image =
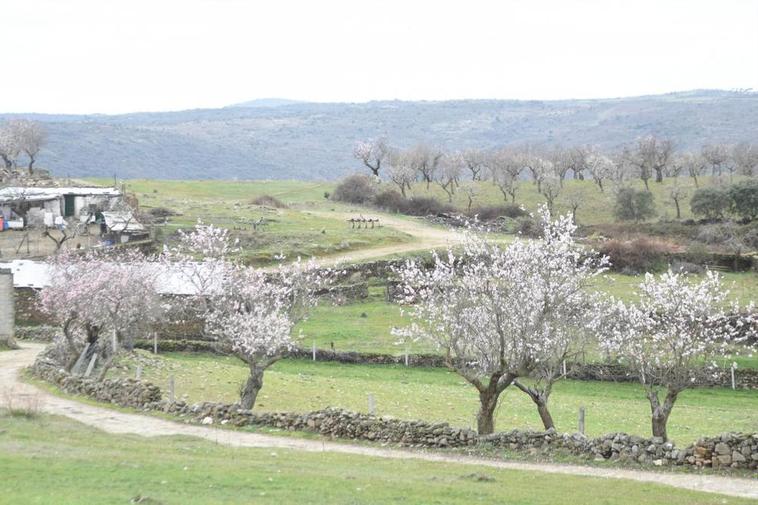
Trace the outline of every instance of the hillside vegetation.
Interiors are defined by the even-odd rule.
[[[696,91],[663,95],[612,99],[544,101],[476,100],[433,102],[301,103],[264,107],[245,107],[107,116],[25,115],[44,123],[50,138],[39,157],[39,166],[51,168],[57,176],[113,176],[124,178],[155,177],[173,179],[205,178],[228,179],[334,179],[360,167],[352,157],[354,142],[384,134],[392,144],[403,148],[422,141],[449,149],[476,147],[488,148],[517,143],[578,145],[590,143],[612,150],[643,135],[654,134],[673,139],[679,149],[698,148],[704,143],[754,141],[758,136],[758,94],[717,91]]]

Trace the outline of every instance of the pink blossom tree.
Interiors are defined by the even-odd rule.
[[[136,337],[145,335],[160,317],[161,304],[157,290],[155,265],[137,250],[121,252],[60,253],[49,260],[50,284],[41,290],[38,301],[40,309],[60,325],[63,332],[62,344],[66,370],[71,370],[84,348],[89,343],[88,356],[96,352],[100,355],[99,378],[104,377],[120,347]],[[111,332],[111,339],[100,338],[106,330]]]
[[[460,255],[449,249],[446,257],[435,255],[433,268],[427,269],[413,260],[397,271],[403,283],[412,324],[395,332],[403,338],[429,340],[444,353],[447,366],[475,387],[479,393],[480,405],[477,420],[479,434],[488,434],[494,432],[494,415],[501,392],[514,383],[533,400],[546,428],[553,427],[553,422],[548,410],[548,399],[553,383],[562,376],[557,371],[564,359],[581,347],[585,335],[595,331],[600,320],[592,309],[595,302],[587,283],[604,269],[605,259],[588,254],[578,247],[573,238],[575,227],[569,216],[552,221],[548,212],[542,208],[544,240],[518,241],[506,247],[487,239],[468,234],[464,241],[464,250]],[[542,381],[531,388],[516,382],[518,378],[533,375]]]
[[[728,291],[723,289],[720,278],[715,272],[709,272],[700,280],[695,282],[685,275],[669,272],[657,277],[648,273],[640,287],[640,302],[627,304],[615,300],[610,303],[605,326],[606,336],[601,342],[606,350],[616,354],[622,362],[633,368],[638,375],[650,403],[652,431],[653,436],[667,439],[667,422],[679,394],[715,371],[717,358],[733,354],[738,345],[749,351],[747,340],[754,322],[754,317],[742,315],[727,317],[724,307]],[[738,307],[732,306],[732,312],[739,314]]]
[[[179,273],[186,280],[189,294],[185,299],[194,315],[202,321],[206,333],[216,339],[249,366],[249,375],[241,391],[240,404],[243,408],[252,409],[263,383],[263,373],[295,346],[296,340],[292,335],[294,325],[307,316],[309,310],[316,302],[315,293],[326,277],[316,269],[313,263],[305,264],[299,261],[268,271],[243,266],[234,261],[231,255],[234,249],[227,230],[199,224],[192,232],[181,234],[180,244],[166,254],[167,268]]]
[[[382,165],[388,158],[390,154],[390,148],[387,143],[387,140],[383,137],[367,141],[358,142],[355,146],[353,153],[354,157],[362,162],[366,167],[370,169],[373,175],[378,177]]]

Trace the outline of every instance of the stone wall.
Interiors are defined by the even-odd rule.
[[[308,431],[330,437],[351,440],[361,440],[419,448],[445,448],[476,447],[483,450],[500,448],[518,452],[543,453],[565,452],[590,459],[636,463],[641,465],[707,467],[723,469],[758,469],[758,434],[727,433],[716,437],[704,438],[682,450],[660,438],[647,438],[618,433],[614,433],[592,439],[580,434],[562,434],[552,430],[541,432],[516,430],[480,437],[471,429],[452,427],[446,423],[432,423],[421,421],[406,421],[388,417],[381,417],[331,408],[307,413],[279,413],[257,412],[241,408],[237,405],[207,402],[190,405],[183,401],[170,402],[163,400],[160,388],[148,382],[131,379],[109,379],[98,381],[69,374],[63,370],[47,355],[43,353],[31,368],[33,375],[59,386],[63,391],[126,407],[170,413],[194,423],[242,426],[255,425],[271,427],[289,431]]]
[[[45,355],[41,355],[30,369],[33,375],[57,386],[63,391],[70,394],[82,395],[103,402],[110,403],[124,407],[130,407],[142,409],[161,402],[161,392],[160,388],[148,382],[134,379],[106,379],[101,381],[69,374],[56,363]]]

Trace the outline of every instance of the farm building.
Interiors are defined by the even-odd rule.
[[[90,187],[8,187],[0,189],[0,210],[4,222],[9,224],[2,228],[20,229],[28,227],[46,227],[50,228],[61,224],[65,218],[72,218],[83,221],[98,211],[110,210],[121,198],[122,194],[119,190],[112,188]]]

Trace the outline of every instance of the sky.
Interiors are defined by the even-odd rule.
[[[594,98],[643,95],[694,89],[758,88],[758,0],[468,0],[462,1],[381,0],[258,1],[250,0],[2,0],[0,112],[89,113],[116,113],[218,107],[258,98],[275,97],[324,102],[361,102],[373,100],[532,99]]]

